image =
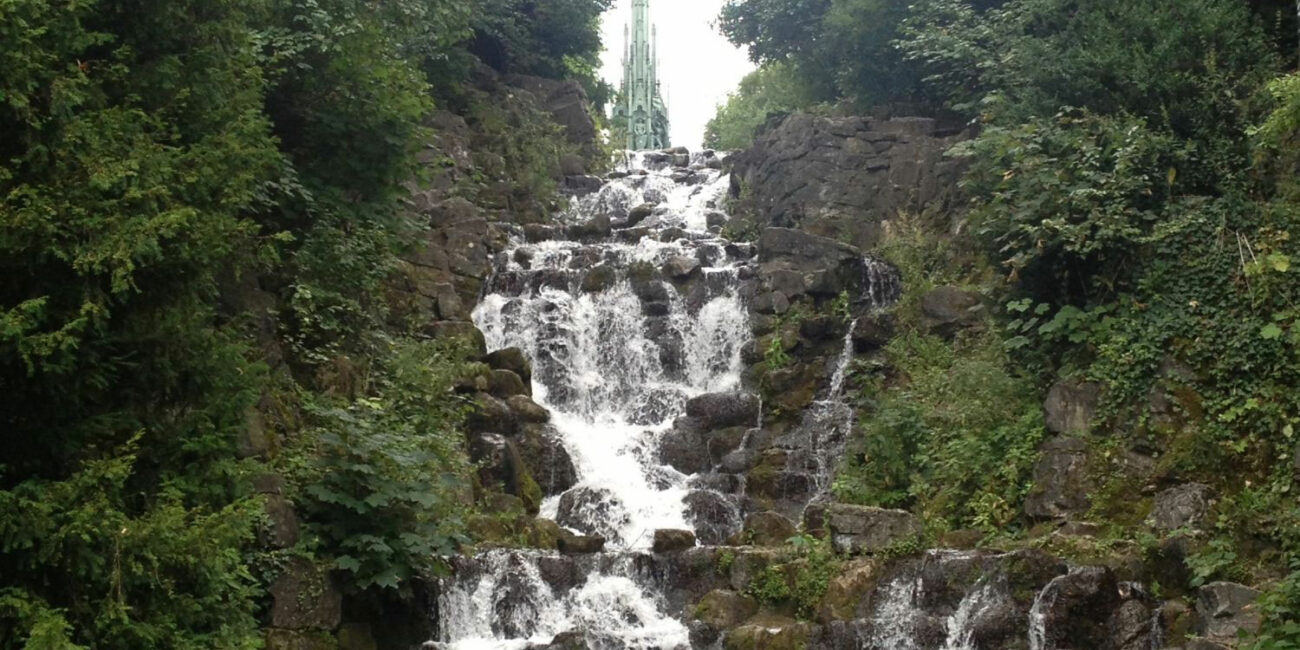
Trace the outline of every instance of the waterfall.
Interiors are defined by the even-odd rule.
[[[551,411],[551,422],[574,462],[579,484],[564,494],[545,499],[541,514],[577,532],[605,535],[607,551],[598,560],[578,560],[540,551],[493,550],[470,559],[442,584],[439,608],[440,645],[456,649],[518,648],[547,643],[560,633],[579,632],[592,648],[685,648],[690,646],[684,625],[664,612],[664,600],[636,572],[631,557],[649,548],[656,528],[686,528],[687,477],[657,461],[657,441],[696,394],[734,390],[740,387],[741,349],[751,336],[741,270],[751,262],[753,247],[729,243],[708,231],[726,217],[716,208],[728,184],[711,153],[693,154],[690,167],[672,167],[659,152],[636,152],[597,192],[576,198],[558,218],[566,225],[519,237],[500,255],[473,317],[491,349],[518,347],[533,361],[533,399]],[[546,576],[556,571],[578,577],[551,583]]]

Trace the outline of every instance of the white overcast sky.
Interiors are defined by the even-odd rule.
[[[717,106],[753,66],[748,60],[745,51],[730,44],[716,28],[716,21],[724,0],[650,0],[650,16],[658,31],[659,78],[668,102],[672,145],[699,148],[707,121],[713,117]],[[631,0],[615,0],[613,7],[602,19],[602,33],[605,50],[602,57],[602,77],[616,88],[621,84],[622,73],[621,60],[624,41],[623,26],[631,20]]]

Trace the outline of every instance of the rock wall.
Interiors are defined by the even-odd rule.
[[[900,210],[946,212],[959,207],[956,185],[962,164],[943,155],[963,135],[931,118],[899,117],[883,120],[860,117],[827,117],[796,113],[767,124],[757,135],[753,147],[733,156],[732,193],[755,227],[777,226],[791,228],[847,242],[868,250],[879,241],[882,222],[894,217]]]

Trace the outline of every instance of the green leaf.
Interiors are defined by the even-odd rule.
[[[1282,329],[1277,324],[1270,323],[1261,328],[1260,333],[1261,338],[1268,340],[1277,340],[1283,333]]]

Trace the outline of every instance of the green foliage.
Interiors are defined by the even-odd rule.
[[[1073,297],[1108,296],[1125,287],[1141,243],[1160,219],[1177,177],[1178,146],[1171,138],[1149,131],[1141,121],[1068,113],[1046,120],[1034,120],[1012,128],[990,128],[977,139],[959,145],[954,153],[970,158],[971,168],[963,184],[976,198],[971,218],[974,229],[996,253],[1012,278],[1039,294],[1069,303]]]
[[[386,585],[433,564],[459,542],[458,497],[439,477],[463,476],[465,462],[455,437],[461,404],[445,391],[459,353],[388,339],[383,289],[401,253],[422,236],[424,227],[403,216],[404,183],[415,178],[433,104],[430,83],[445,97],[469,75],[471,21],[485,19],[479,3],[454,0],[328,0],[116,3],[16,0],[0,3],[0,308],[0,404],[7,441],[0,455],[0,570],[8,581],[0,594],[0,647],[254,648],[266,587],[250,576],[250,537],[257,524],[246,483],[260,469],[236,460],[241,435],[266,415],[274,453],[284,443],[311,446],[312,454],[278,461],[297,465],[315,500],[305,526],[321,537],[318,549],[357,575],[357,585]],[[546,54],[563,65],[531,70],[589,76],[599,48],[593,17],[603,2],[556,2],[509,18],[525,35],[551,40]],[[523,191],[542,191],[540,159],[557,151],[552,137],[507,154],[502,177],[518,173]],[[311,407],[311,435],[297,431],[301,402]],[[518,130],[518,138],[533,138],[543,126]]]
[[[87,461],[64,481],[28,481],[0,495],[0,567],[9,578],[0,598],[0,646],[55,648],[96,647],[259,648],[260,636],[252,613],[256,586],[244,563],[243,550],[250,544],[257,503],[242,499],[217,510],[185,505],[179,490],[167,489],[153,504],[141,510],[129,485],[136,471],[138,451],[132,443],[100,460]]]
[[[349,403],[321,398],[307,405],[311,425],[304,435],[314,443],[309,456],[315,460],[296,481],[304,485],[305,506],[325,552],[341,570],[350,573],[357,588],[407,589],[410,579],[444,567],[443,561],[465,543],[463,489],[468,483],[469,466],[462,450],[460,425],[468,405],[451,392],[462,368],[458,360],[464,357],[462,351],[434,343],[394,342],[365,395]]]
[[[788,540],[800,557],[787,562],[770,564],[752,578],[744,591],[760,603],[773,606],[789,606],[799,618],[811,619],[815,614],[831,578],[837,576],[842,562],[834,555],[829,541],[801,534]]]
[[[851,457],[838,474],[833,486],[837,498],[846,502],[892,507],[912,507],[933,522],[944,522],[955,528],[976,527],[988,530],[1001,530],[1016,521],[1029,486],[1038,443],[1043,435],[1041,416],[1031,383],[1006,371],[1008,361],[997,341],[987,335],[978,340],[950,343],[928,336],[905,334],[888,345],[885,351],[901,376],[896,386],[869,388],[864,395],[870,406],[861,423],[863,436]]]
[[[729,94],[726,103],[719,106],[715,115],[706,126],[704,137],[704,147],[729,151],[743,149],[752,143],[755,132],[773,114],[786,113],[810,106],[809,91],[805,86],[805,81],[789,64],[773,61],[744,76],[735,92]]]

